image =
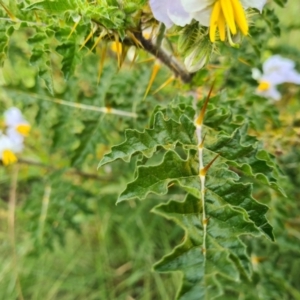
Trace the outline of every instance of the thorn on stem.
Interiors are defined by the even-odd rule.
[[[0,4],[6,12],[12,21],[17,21],[17,19],[8,9],[2,2],[1,0],[0,3]]]
[[[204,219],[202,223],[204,227],[205,226],[208,224],[210,218],[209,217],[205,219]]]
[[[204,142],[206,137],[206,133],[205,133],[203,138],[202,138],[201,142],[198,147],[200,149],[202,149],[204,146]]]
[[[68,40],[70,38],[73,33],[76,29],[80,21],[80,19],[76,22],[75,22],[72,28],[70,33],[67,38]]]
[[[217,154],[212,160],[210,163],[200,170],[200,176],[205,176],[207,172],[214,162],[220,155],[221,154]]]
[[[209,101],[211,96],[212,91],[214,87],[215,81],[214,81],[211,87],[207,97],[202,108],[198,117],[196,120],[196,125],[201,126],[203,123],[204,117],[207,107]]]
[[[92,28],[91,32],[89,34],[81,46],[80,45],[79,52],[86,44],[93,36],[95,31],[96,31],[96,27],[95,27],[93,28]]]
[[[97,82],[99,85],[101,75],[102,73],[105,60],[106,56],[107,48],[107,44],[105,44],[101,52],[101,56],[99,66],[98,75]]]
[[[160,68],[160,64],[156,61],[155,61],[152,72],[147,88],[145,93],[144,98],[145,99],[148,94],[151,87],[155,79]]]
[[[93,46],[90,50],[91,53],[94,49],[99,43],[106,34],[107,36],[107,32],[106,31],[102,31],[98,38],[96,40]]]
[[[172,76],[166,80],[160,87],[153,92],[153,96],[155,94],[165,87],[169,84],[173,82],[175,80],[174,76]]]

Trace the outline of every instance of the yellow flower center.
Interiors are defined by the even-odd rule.
[[[266,81],[261,81],[259,84],[258,88],[257,89],[262,92],[265,91],[269,90],[270,86],[270,83]]]
[[[28,136],[29,133],[31,128],[30,125],[26,124],[21,124],[17,126],[16,129],[18,132],[24,136]]]
[[[4,165],[6,166],[13,163],[17,161],[17,158],[14,153],[10,150],[4,150],[2,154],[2,160]]]
[[[216,31],[218,28],[220,39],[221,41],[225,41],[226,35],[226,24],[231,32],[234,36],[237,32],[237,26],[243,34],[246,35],[248,34],[248,23],[246,17],[245,12],[239,0],[218,0],[214,3],[210,21],[210,26],[209,33],[211,42],[215,42],[216,36]]]

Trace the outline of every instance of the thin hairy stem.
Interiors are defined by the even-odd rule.
[[[12,172],[11,182],[10,189],[9,197],[8,210],[8,232],[11,245],[13,264],[13,269],[16,282],[16,287],[18,294],[18,299],[20,300],[24,300],[18,272],[18,262],[16,250],[15,235],[15,218],[16,200],[16,196],[17,184],[19,169],[18,165],[14,165]]]

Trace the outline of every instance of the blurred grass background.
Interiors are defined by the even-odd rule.
[[[0,293],[0,299],[108,299],[173,299],[181,277],[177,274],[169,275],[159,274],[151,271],[152,265],[174,246],[180,242],[183,232],[173,224],[150,212],[151,208],[159,202],[149,199],[143,202],[134,202],[115,205],[116,198],[111,196],[95,198],[92,204],[94,214],[77,216],[81,231],[79,234],[72,231],[65,232],[66,236],[63,246],[57,243],[52,250],[42,247],[33,247],[29,236],[22,228],[26,219],[25,213],[19,208],[14,219],[15,207],[12,207],[19,199],[11,201],[11,197],[17,197],[18,193],[11,184],[8,203],[1,202],[0,219],[1,223]],[[23,172],[22,167],[15,166],[13,172]],[[89,181],[89,185],[98,186],[98,183],[82,178]]]
[[[144,300],[157,299],[170,300],[174,298],[180,283],[180,274],[159,274],[151,271],[153,264],[180,242],[183,237],[183,233],[181,229],[172,223],[150,212],[151,208],[157,204],[157,200],[151,198],[142,202],[134,201],[115,206],[116,196],[110,194],[89,200],[89,204],[94,214],[89,215],[78,215],[79,234],[72,231],[65,232],[66,238],[63,246],[57,242],[51,250],[44,247],[33,249],[29,235],[23,230],[24,224],[28,221],[26,215],[22,210],[22,202],[18,208],[19,202],[18,196],[23,186],[16,186],[16,176],[20,176],[27,172],[27,166],[21,164],[10,170],[12,175],[9,182],[3,169],[0,173],[0,194],[1,198],[0,209],[0,299],[7,300],[19,299],[46,300],[55,299],[70,300],[79,299],[130,300],[137,299]],[[299,44],[299,32],[293,29],[293,23],[300,24],[299,14],[300,8],[299,0],[289,0],[286,9],[277,8],[277,14],[285,26],[290,26],[290,31],[283,31],[280,39],[274,38],[271,42],[283,48],[285,44]],[[79,180],[84,182],[90,189],[95,190],[100,187],[96,179],[88,179],[83,176]],[[39,173],[42,169],[37,166],[35,172]],[[40,202],[48,200],[44,197]]]

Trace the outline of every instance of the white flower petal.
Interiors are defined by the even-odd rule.
[[[259,10],[261,12],[263,8],[267,1],[268,0],[242,0],[240,1],[242,5],[245,9],[252,7],[250,8],[255,8]]]
[[[168,9],[170,5],[171,1],[169,0],[150,0],[150,2],[149,3],[153,14],[155,18],[156,19],[161,22],[164,23],[167,28],[170,28],[173,24],[172,20],[170,18],[168,13]]]
[[[180,26],[184,26],[190,23],[192,19],[192,18],[191,14],[185,11],[181,3],[181,0],[173,0],[169,6],[168,9],[168,13],[169,17],[173,23]]]
[[[263,74],[260,79],[260,81],[264,81],[270,83],[272,85],[276,85],[284,83],[286,79],[286,77],[284,73],[276,72],[272,72],[274,73]]]
[[[300,84],[300,74],[296,71],[294,70],[295,64],[292,60],[285,58],[284,58],[279,55],[276,55],[272,56],[264,62],[263,67],[263,74],[260,80],[268,81],[274,85],[276,85],[287,82],[298,84]]]
[[[298,73],[294,70],[291,71],[286,74],[286,78],[285,82],[297,84],[300,84],[300,74]]]
[[[7,135],[2,134],[0,137],[0,159],[2,156],[3,151],[8,150],[10,150],[15,153],[18,152],[20,152],[23,148],[23,144],[18,143],[14,143]]]
[[[279,101],[281,99],[281,95],[278,90],[274,87],[271,88],[266,92],[266,96],[269,98],[274,99],[272,100]]]
[[[193,13],[197,13],[195,12],[206,10],[207,8],[208,7],[213,5],[216,0],[181,0],[182,5],[184,9],[188,12]]]
[[[6,134],[9,139],[15,144],[22,144],[24,141],[24,136],[19,133],[14,127],[10,127],[6,130]]]
[[[204,9],[200,11],[194,12],[192,15],[193,18],[198,21],[201,25],[209,27],[210,22],[210,18],[212,11],[213,6],[209,6]]]
[[[19,109],[15,107],[11,107],[6,111],[4,112],[4,116],[5,124],[8,126],[16,126],[17,124],[24,123],[25,119],[24,119],[22,114],[20,110]]]
[[[275,86],[271,86],[268,90],[264,91],[262,91],[256,90],[256,94],[261,96],[264,97],[272,99],[276,101],[279,101],[281,99],[281,95],[278,90],[277,90]]]
[[[279,55],[276,55],[272,56],[264,62],[263,66],[263,70],[264,74],[276,72],[280,72],[283,73],[289,70],[290,70],[294,69],[295,65],[295,64],[292,60],[285,58],[284,58]]]

